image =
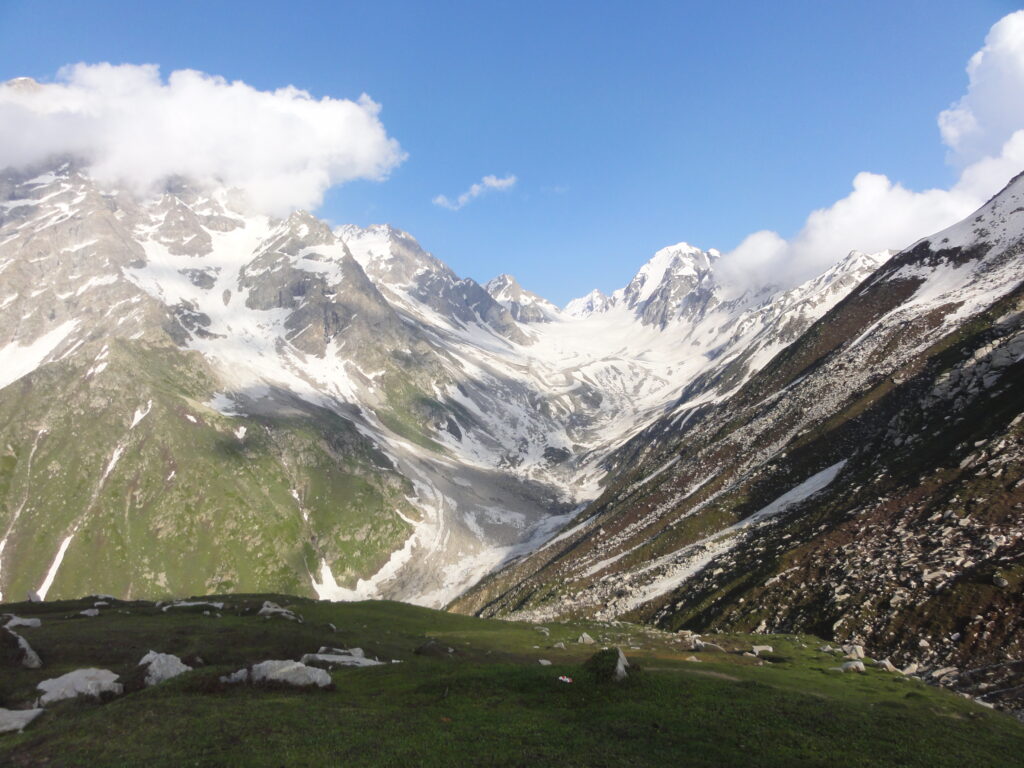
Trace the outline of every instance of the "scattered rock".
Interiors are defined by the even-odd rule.
[[[841,645],[841,649],[847,659],[858,660],[865,658],[865,651],[863,646],[855,644]]]
[[[702,660],[692,655],[685,659],[685,661],[692,662],[699,662]]]
[[[253,682],[270,681],[286,683],[297,686],[305,686],[316,685],[320,687],[328,687],[331,683],[331,677],[326,671],[291,660],[268,660],[255,665],[251,669],[250,677]]]
[[[997,587],[1002,588],[1006,588],[1009,584],[1008,580],[1000,575],[995,575],[993,578],[993,584]]]
[[[908,676],[916,674],[920,666],[916,663],[910,663],[901,670],[901,673]]]
[[[455,649],[438,642],[434,639],[430,639],[415,649],[414,653],[418,655],[439,658],[443,657],[446,658],[454,654]]]
[[[41,706],[60,700],[86,695],[98,698],[105,693],[120,695],[123,691],[122,685],[116,682],[120,676],[108,670],[93,668],[83,668],[68,673],[59,677],[43,681],[38,684],[37,688],[42,694],[38,701]]]
[[[900,671],[892,664],[888,658],[886,658],[875,662],[875,666],[884,669],[885,671],[895,673]]]
[[[577,641],[578,644],[582,644],[591,645],[595,643],[594,639],[587,633],[583,632],[579,637]]]
[[[859,660],[854,660],[843,663],[839,669],[844,673],[851,672],[857,672],[862,673],[866,672],[863,662]]]
[[[565,649],[565,645],[564,642],[556,642],[552,647],[556,649]]]
[[[26,727],[45,711],[41,708],[22,710],[12,710],[0,708],[0,733],[15,731],[21,732]]]
[[[949,675],[956,673],[959,671],[957,667],[946,667],[934,670],[931,674],[932,679],[940,679]]]
[[[596,653],[585,662],[584,667],[597,681],[602,682],[610,681],[621,682],[625,680],[640,668],[631,665],[620,648],[609,648]]]
[[[4,628],[9,629],[13,629],[18,627],[37,628],[41,626],[41,620],[37,618],[30,618],[28,619],[19,617],[12,614],[4,614],[5,617],[9,617],[9,620],[4,624]]]
[[[224,606],[224,602],[192,601],[178,601],[168,604],[162,604],[163,600],[156,604],[163,612],[167,612],[173,609],[204,608],[213,608],[217,610],[222,610]]]
[[[139,666],[148,665],[145,681],[146,686],[152,686],[173,678],[192,670],[190,666],[183,663],[179,657],[171,654],[158,653],[151,650],[139,661]]]
[[[15,657],[18,662],[22,667],[30,669],[37,669],[42,667],[42,663],[41,659],[25,638],[9,629],[5,628],[3,632],[11,644],[16,646]]]
[[[263,616],[268,619],[276,615],[286,619],[302,623],[302,619],[290,610],[286,609],[271,601],[265,601],[258,613],[259,616]]]
[[[304,655],[300,658],[301,663],[313,666],[330,668],[336,666],[351,666],[360,667],[381,665],[385,663],[377,660],[366,658],[362,648],[344,649],[321,647],[317,653]]]
[[[774,651],[773,646],[767,645],[752,645],[752,651],[754,655],[759,655],[763,652],[768,653],[773,653]]]
[[[95,608],[91,608],[80,611],[80,615],[88,617],[95,617],[99,615],[99,610]]]
[[[629,675],[628,671],[630,664],[621,649],[616,649],[618,653],[614,675],[614,679],[617,681],[625,680]]]
[[[552,662],[550,660],[544,659],[539,659],[538,661],[540,665],[545,666],[551,666]]]

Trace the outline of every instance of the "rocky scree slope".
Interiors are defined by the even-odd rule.
[[[535,619],[560,616],[622,617],[696,631],[814,632],[828,639],[859,642],[928,678],[1018,710],[1024,709],[1021,616],[1024,599],[1024,310],[1024,177],[1019,177],[966,221],[919,242],[893,257],[728,397],[717,402],[701,401],[700,392],[727,372],[715,371],[694,382],[667,415],[644,430],[609,459],[615,470],[603,494],[545,547],[486,579],[454,605],[461,611]]]

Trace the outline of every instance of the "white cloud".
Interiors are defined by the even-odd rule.
[[[950,147],[952,161],[959,165],[966,165],[998,152],[1016,131],[1024,126],[1024,11],[1018,11],[1004,17],[992,27],[986,37],[984,47],[972,56],[967,67],[969,82],[966,94],[955,104],[939,115],[939,123],[944,143]]]
[[[480,182],[472,184],[468,190],[459,195],[454,202],[444,195],[438,195],[433,200],[433,204],[453,210],[459,210],[471,201],[488,190],[493,189],[502,190],[510,188],[516,184],[518,178],[514,175],[509,175],[503,178],[499,178],[493,175],[488,175],[482,178]]]
[[[0,84],[0,167],[28,167],[60,155],[75,155],[87,164],[92,175],[102,182],[125,184],[140,192],[150,191],[172,176],[184,176],[199,182],[243,188],[255,208],[281,216],[294,208],[317,208],[327,188],[355,179],[381,179],[406,157],[396,141],[388,137],[379,117],[380,107],[364,94],[357,101],[331,98],[313,99],[308,92],[290,86],[272,91],[260,91],[240,81],[231,82],[193,70],[174,71],[164,83],[156,65],[79,64],[62,69],[55,84],[37,84],[29,79]]]
[[[724,281],[737,293],[752,285],[771,283],[789,287],[822,272],[852,249],[870,252],[888,249],[901,249],[966,217],[1005,185],[1015,175],[1024,170],[1024,11],[1018,11],[999,20],[986,36],[985,46],[971,58],[967,68],[969,79],[968,91],[952,108],[939,114],[939,125],[943,141],[950,149],[950,158],[962,171],[952,188],[914,192],[880,174],[861,172],[854,178],[851,193],[830,206],[810,213],[800,231],[788,241],[773,231],[755,232],[722,258],[720,269]]]

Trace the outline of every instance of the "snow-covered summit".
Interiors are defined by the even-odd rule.
[[[570,301],[564,306],[563,313],[571,317],[580,318],[607,311],[614,303],[614,299],[595,289],[587,295]]]
[[[514,277],[508,274],[501,274],[486,283],[484,288],[499,304],[506,308],[517,321],[526,323],[547,322],[559,316],[560,311],[554,304],[540,296],[523,288]]]

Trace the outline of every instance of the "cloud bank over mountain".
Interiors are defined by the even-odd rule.
[[[961,171],[958,180],[948,189],[912,191],[883,175],[863,171],[854,178],[850,194],[828,207],[813,211],[793,238],[787,239],[773,231],[764,230],[751,234],[721,260],[721,274],[737,294],[756,284],[794,285],[824,270],[852,249],[874,252],[886,249],[902,249],[926,233],[935,232],[958,221],[985,202],[1024,167],[1024,11],[1017,11],[1001,19],[989,30],[984,47],[972,56],[967,67],[969,82],[965,96],[937,117],[942,139],[949,149],[949,161]]]
[[[317,208],[327,188],[356,179],[382,179],[406,157],[396,140],[389,137],[379,117],[380,106],[364,94],[356,100],[314,97],[292,86],[264,92],[249,85],[192,70],[173,71],[164,82],[156,65],[75,64],[61,70],[56,83],[40,84],[25,78],[0,85],[0,167],[27,167],[59,155],[72,155],[87,163],[94,178],[147,192],[170,177],[181,176],[243,189],[256,209],[281,216],[294,208]]]

